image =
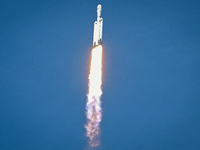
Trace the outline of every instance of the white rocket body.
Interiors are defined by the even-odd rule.
[[[101,45],[102,43],[102,34],[103,22],[103,18],[99,17],[101,16],[101,6],[100,3],[97,7],[97,21],[94,22],[94,26],[93,39],[93,47],[98,46],[96,45]]]

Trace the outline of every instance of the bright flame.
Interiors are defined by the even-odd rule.
[[[101,121],[102,114],[101,113],[101,103],[100,98],[102,94],[101,86],[102,84],[102,51],[103,53],[102,46],[100,45],[92,49],[92,51],[91,62],[89,78],[89,91],[87,97],[86,111],[87,119],[87,125],[85,125],[85,126],[87,133],[87,137],[89,137],[89,144],[91,148],[96,147],[100,144],[99,137],[100,132],[99,125],[99,124]]]

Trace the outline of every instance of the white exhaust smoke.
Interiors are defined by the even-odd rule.
[[[101,102],[100,97],[101,99],[102,92],[101,88],[102,82],[102,56],[103,50],[101,45],[97,45],[99,46],[93,48],[92,51],[90,69],[89,78],[89,82],[88,86],[89,86],[87,98],[86,111],[87,119],[87,123],[85,126],[87,132],[86,136],[89,137],[89,144],[90,148],[92,148],[97,147],[100,143],[99,137],[100,133],[99,123],[101,122],[102,115]]]

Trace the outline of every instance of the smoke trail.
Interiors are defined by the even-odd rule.
[[[92,49],[92,51],[91,62],[89,78],[89,85],[88,83],[89,88],[87,98],[86,110],[87,120],[87,125],[85,125],[86,131],[87,131],[87,135],[85,136],[89,137],[89,146],[92,148],[97,147],[100,143],[99,137],[100,131],[99,124],[101,121],[102,114],[100,113],[102,112],[101,105],[100,96],[101,98],[102,92],[101,88],[102,82],[102,51],[103,53],[102,46],[100,45]]]

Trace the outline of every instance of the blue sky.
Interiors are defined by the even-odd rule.
[[[98,149],[109,150],[135,149],[140,150],[196,150],[200,149],[200,73],[200,1],[196,0],[190,1],[180,1],[176,0],[160,1],[156,0],[146,1],[137,0],[133,1],[107,0],[90,1],[46,0],[25,1],[15,0],[0,1],[0,91],[0,149],[5,150],[47,150],[66,150],[83,149],[87,147],[84,125],[86,123],[85,110],[89,68],[90,54],[92,48],[93,26],[96,16],[96,8],[98,4],[102,4],[102,16],[104,20],[103,29],[103,45],[104,49],[103,64],[103,94],[102,99],[103,119],[101,123],[101,145]]]

